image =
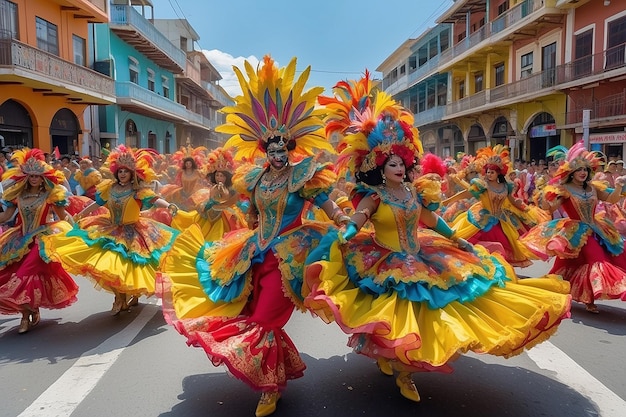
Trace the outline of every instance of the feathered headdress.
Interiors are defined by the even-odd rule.
[[[593,174],[602,163],[602,159],[594,152],[587,151],[582,140],[575,144],[568,150],[561,146],[550,149],[547,153],[548,156],[552,156],[555,161],[563,161],[560,165],[550,181],[552,183],[564,183],[570,174],[580,168],[589,168]]]
[[[501,175],[506,175],[511,166],[509,149],[501,144],[498,144],[492,147],[485,147],[478,150],[476,158],[478,165],[482,165],[483,172],[489,169],[497,169]]]
[[[140,180],[144,182],[152,182],[156,177],[152,165],[155,159],[156,153],[153,149],[147,149],[143,148],[134,150],[121,144],[110,153],[105,163],[109,168],[111,172],[114,176],[120,168],[127,168],[135,173],[134,177],[135,185]]]
[[[347,169],[354,173],[370,171],[381,168],[391,154],[401,157],[406,167],[414,166],[415,160],[424,152],[417,129],[413,125],[413,114],[397,103],[385,92],[372,93],[368,71],[361,80],[338,83],[334,88],[335,97],[319,97],[320,103],[326,105],[327,113],[327,137],[337,132],[343,135],[338,148],[340,155],[337,162],[338,170]]]
[[[7,180],[10,184],[5,190],[3,198],[8,201],[15,199],[20,194],[26,183],[29,175],[38,175],[43,177],[46,188],[51,189],[56,185],[62,183],[65,179],[63,172],[57,170],[45,162],[45,156],[43,151],[36,148],[32,149],[26,148],[14,151],[11,158],[14,162],[13,167],[9,169],[3,174],[2,179]]]
[[[205,166],[205,170],[206,174],[214,173],[218,171],[234,173],[233,172],[235,168],[235,163],[233,158],[230,152],[220,147],[210,152],[207,157],[207,162]]]
[[[235,98],[235,106],[224,107],[221,111],[226,114],[226,123],[217,127],[216,132],[233,135],[224,146],[225,148],[236,147],[235,159],[240,160],[246,159],[252,161],[258,157],[264,157],[267,141],[273,137],[281,137],[286,142],[293,142],[297,153],[304,155],[313,155],[316,149],[323,149],[334,153],[334,149],[324,136],[322,116],[325,110],[315,108],[317,96],[323,91],[323,87],[315,87],[303,92],[310,73],[310,67],[306,68],[295,82],[296,58],[294,57],[286,67],[278,69],[270,55],[263,57],[263,65],[255,70],[249,62],[245,61],[244,65],[248,81],[237,67],[232,67],[238,78],[243,94]]]
[[[208,148],[201,146],[195,148],[189,145],[185,147],[182,147],[177,151],[173,153],[171,158],[172,162],[182,169],[184,164],[184,161],[190,158],[195,162],[197,168],[201,168],[206,162],[206,156],[208,152]]]

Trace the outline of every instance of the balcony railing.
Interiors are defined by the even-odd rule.
[[[115,102],[115,82],[110,78],[90,69],[62,59],[57,56],[38,49],[13,39],[0,39],[0,66],[11,67],[30,72],[38,81],[43,82],[72,91],[108,101],[112,103]]]
[[[425,125],[441,120],[445,114],[445,106],[438,106],[419,113],[414,114],[414,123],[417,127]]]
[[[626,116],[626,92],[621,92],[604,98],[599,100],[594,100],[591,105],[576,109],[566,113],[566,124],[578,124],[582,123],[583,113],[583,109],[590,109],[590,113],[591,120],[603,119]]]
[[[229,106],[233,104],[233,99],[224,94],[218,87],[212,84],[202,80],[202,86],[209,91],[212,97],[216,100],[223,106]]]
[[[113,27],[118,26],[134,28],[142,37],[148,41],[166,57],[177,65],[183,71],[186,67],[186,53],[170,42],[168,38],[131,6],[127,5],[118,5],[112,4],[110,14],[110,23]]]
[[[457,57],[488,39],[493,40],[494,36],[499,33],[516,26],[529,15],[543,8],[548,7],[545,0],[526,0],[516,5],[493,21],[459,42],[452,47],[440,54],[440,64],[444,64]]]
[[[581,79],[588,77],[601,76],[610,71],[626,67],[626,43],[624,43],[593,55],[589,55],[575,60],[569,63],[559,66],[558,71],[560,79],[562,83],[567,83],[575,81],[580,82]]]
[[[117,81],[115,85],[118,101],[126,102],[127,100],[131,100],[147,110],[152,110],[155,114],[162,113],[166,113],[172,115],[176,119],[188,120],[188,110],[182,105],[164,97],[154,92],[140,86],[132,82],[121,82]]]
[[[482,91],[451,103],[446,106],[446,115],[454,114],[473,109],[485,105],[487,101],[486,96],[487,90]]]

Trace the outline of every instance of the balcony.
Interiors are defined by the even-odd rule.
[[[136,84],[131,82],[116,82],[115,87],[117,98],[117,104],[124,110],[144,115],[149,117],[158,118],[180,123],[188,122],[189,112],[184,106]]]
[[[210,94],[214,100],[213,106],[217,107],[230,106],[234,104],[234,100],[222,92],[220,88],[213,84],[209,83],[205,81],[201,81],[203,86]]]
[[[554,8],[555,0],[525,0],[510,9],[466,38],[462,40],[441,54],[439,70],[444,70],[463,56],[478,52],[475,48],[492,47],[502,43],[507,47],[512,40],[535,37],[535,31],[542,27],[550,26],[559,27],[567,11]]]
[[[593,55],[589,55],[575,60],[569,63],[559,66],[557,70],[562,89],[579,87],[585,84],[589,84],[626,75],[626,43],[624,43]]]
[[[41,93],[45,96],[56,96],[67,97],[68,101],[75,103],[90,104],[110,104],[115,103],[115,82],[109,77],[85,67],[73,63],[13,39],[0,39],[0,84],[14,84],[23,85]]]
[[[119,5],[111,4],[111,10],[110,27],[112,32],[158,65],[176,74],[182,73],[186,68],[187,59],[186,53],[174,45],[153,25],[131,6],[125,5]]]
[[[425,111],[414,114],[414,125],[418,127],[440,121],[444,117],[446,106],[438,106],[432,108]]]
[[[108,2],[107,0],[52,0],[52,2],[59,3],[61,11],[69,13],[76,19],[84,19],[90,23],[108,23],[108,10],[107,6]]]
[[[590,109],[590,127],[596,127],[602,123],[613,121],[617,122],[622,126],[626,118],[626,92],[622,92],[597,100],[593,100],[592,105],[584,108],[578,108],[566,113],[566,126],[558,126],[559,129],[564,128],[569,128],[578,126],[582,126],[582,114],[584,109]]]

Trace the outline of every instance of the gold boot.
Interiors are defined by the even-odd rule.
[[[400,394],[411,401],[420,402],[420,397],[409,372],[400,372],[396,379],[396,384],[400,389]]]
[[[389,376],[393,376],[393,369],[389,360],[385,358],[379,357],[376,362],[379,369],[383,374]]]
[[[268,416],[275,412],[277,407],[277,403],[280,398],[280,393],[277,391],[270,392],[265,392],[262,394],[257,406],[255,413],[256,417],[263,417]]]
[[[20,325],[18,329],[18,333],[21,334],[28,332],[28,331],[30,327],[30,321],[28,317],[27,315],[27,317],[23,317],[20,322]]]

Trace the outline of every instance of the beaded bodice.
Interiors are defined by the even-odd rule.
[[[120,187],[115,185],[111,187],[109,200],[108,200],[106,205],[110,212],[111,216],[111,222],[114,224],[126,224],[135,222],[138,218],[140,209],[138,202],[134,198],[135,191],[130,187]]]
[[[46,203],[48,196],[48,192],[45,192],[33,198],[18,197],[18,206],[19,214],[22,220],[22,229],[24,234],[30,233],[42,225],[46,223],[46,218],[48,206]]]
[[[500,184],[490,185],[488,182],[487,187],[487,196],[489,200],[491,207],[491,214],[497,216],[502,212],[502,206],[508,195],[508,188],[506,184]]]

